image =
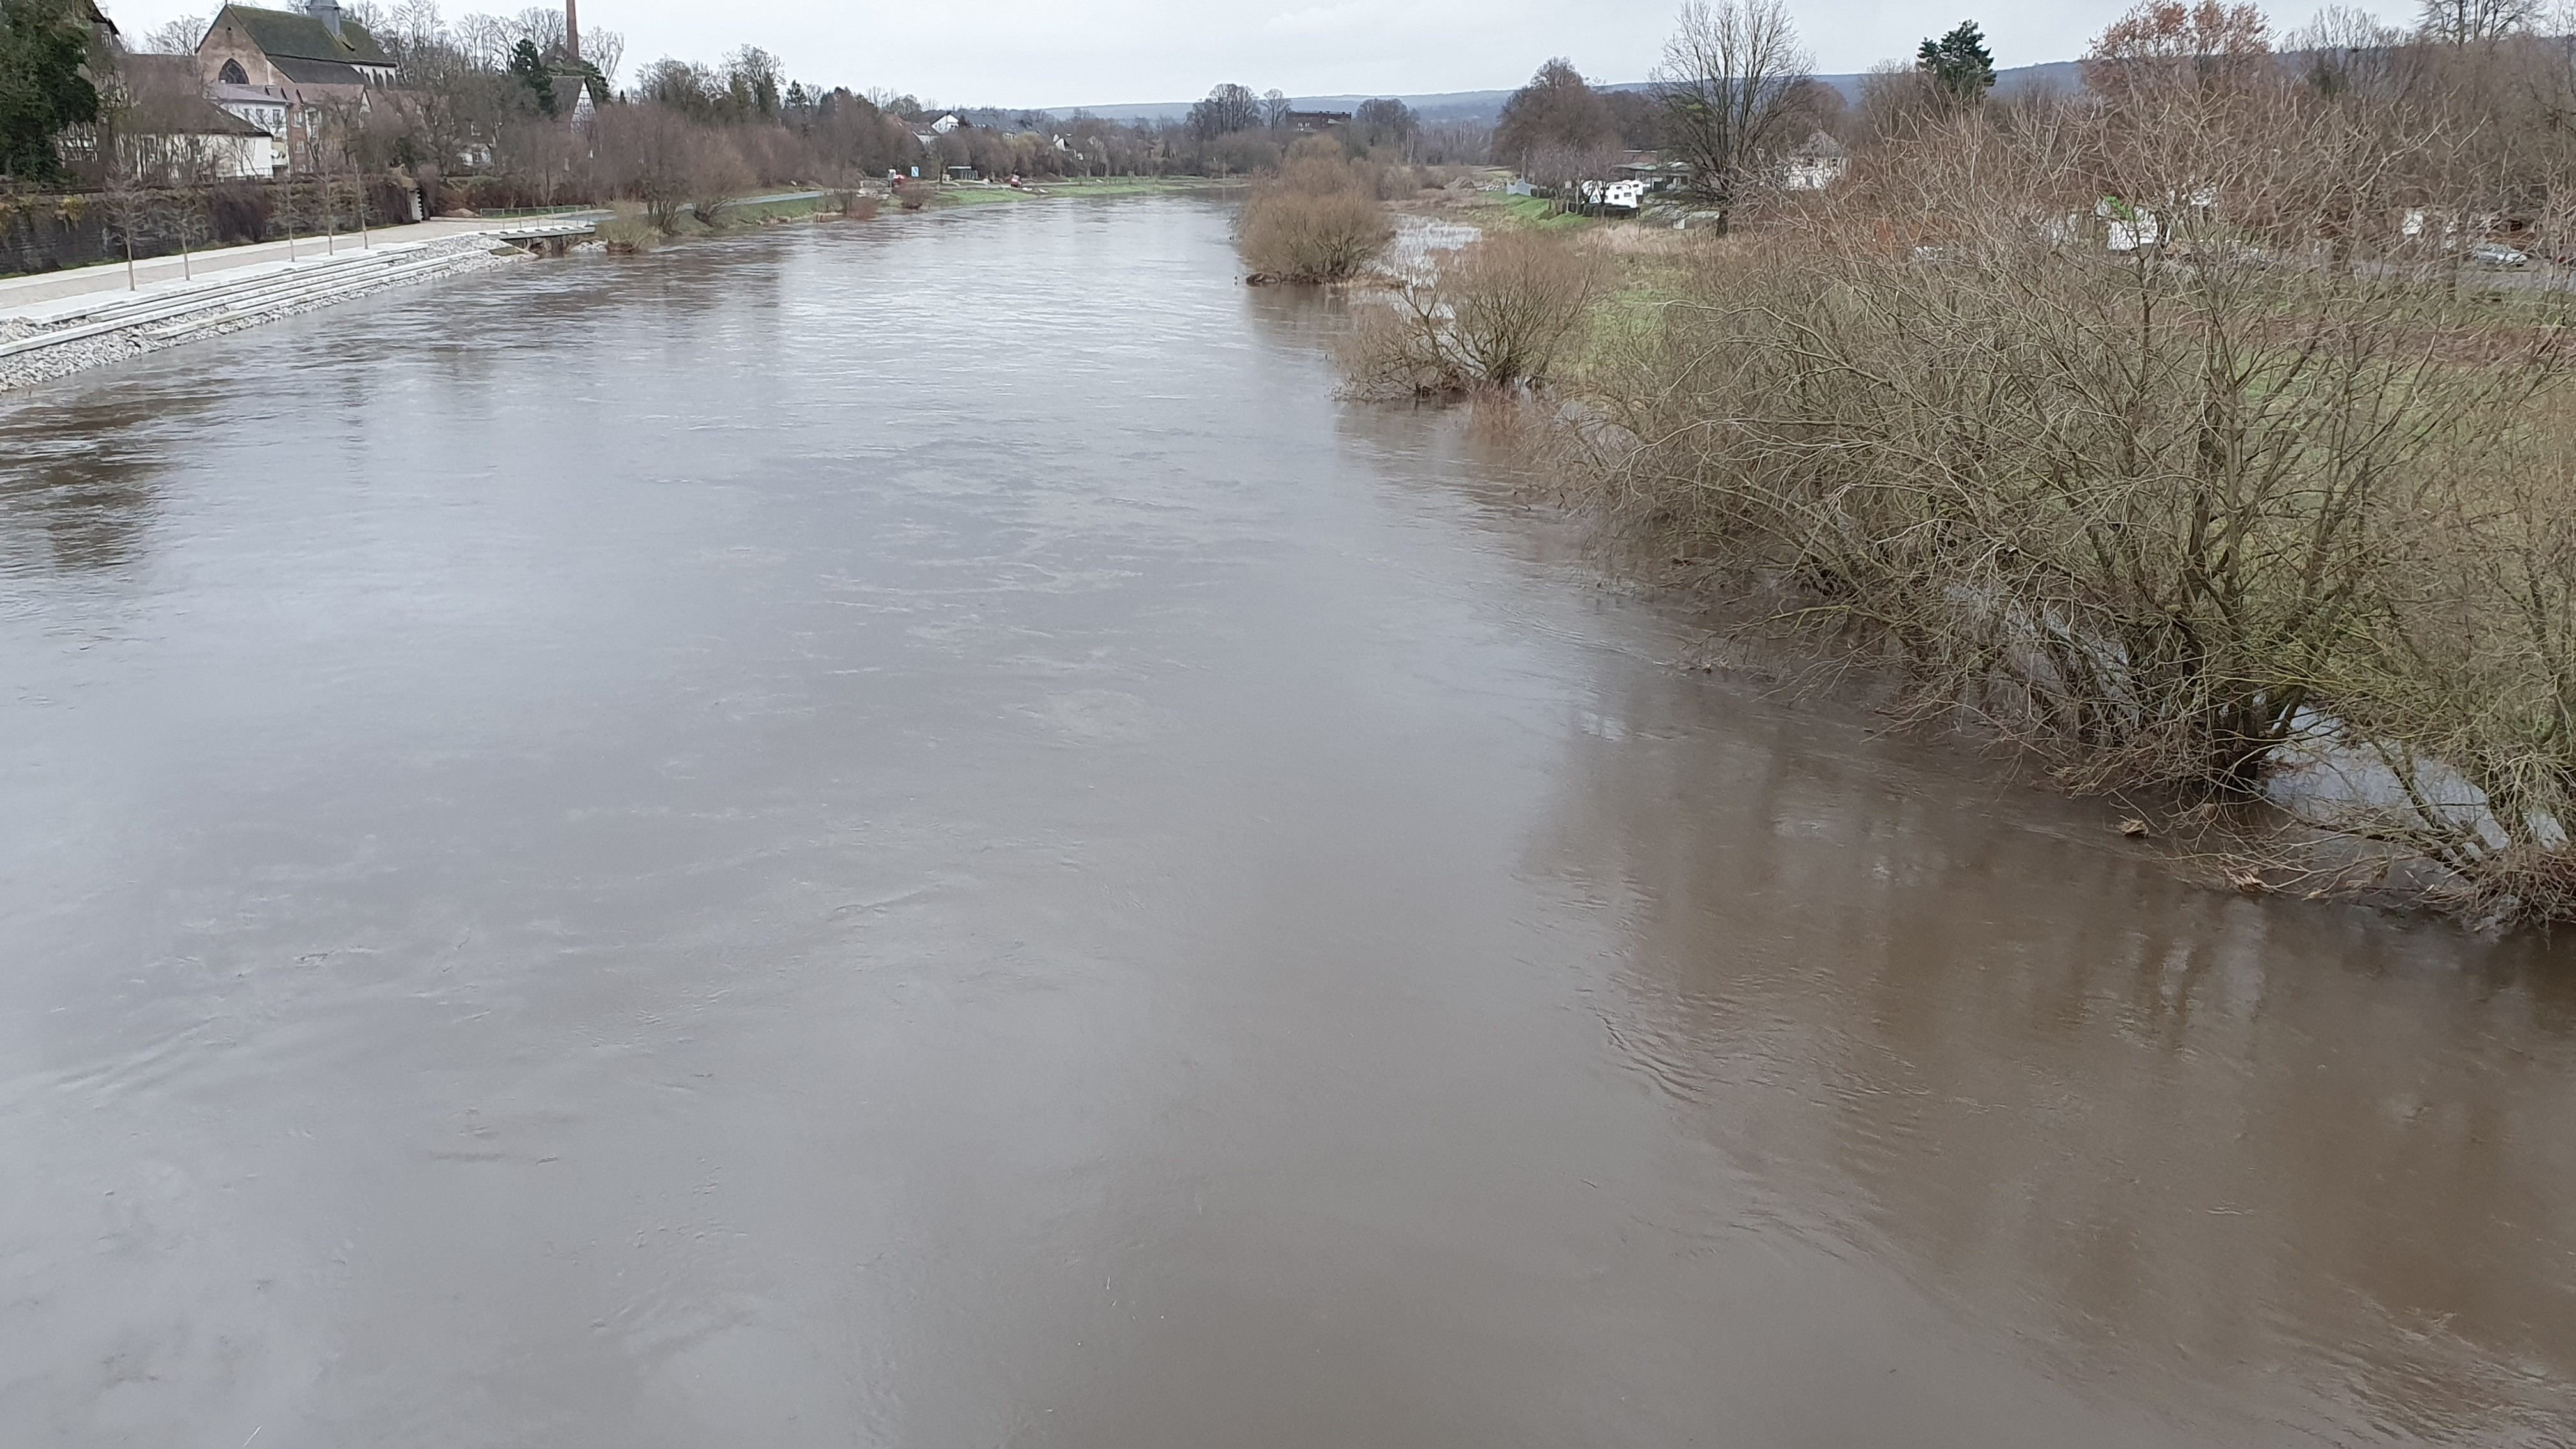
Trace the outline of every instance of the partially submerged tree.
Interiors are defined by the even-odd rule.
[[[1781,0],[1688,0],[1656,77],[1667,114],[1667,150],[1688,168],[1687,190],[1716,215],[1722,231],[1736,207],[1770,181],[1777,149],[1798,139],[1790,133],[1812,63]]]
[[[1273,281],[1330,282],[1354,276],[1374,258],[1393,234],[1378,198],[1372,167],[1344,159],[1337,144],[1320,137],[1301,142],[1281,168],[1257,182],[1237,221],[1237,246],[1256,278]]]
[[[1430,256],[1395,288],[1390,306],[1369,312],[1341,348],[1342,363],[1350,392],[1363,397],[1437,396],[1486,389],[1512,389],[1545,384],[1578,341],[1583,323],[1608,286],[1606,269],[1599,258],[1542,233],[1507,231],[1489,235],[1456,252]]]

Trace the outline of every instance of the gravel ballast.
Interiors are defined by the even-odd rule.
[[[410,247],[383,270],[360,272],[314,293],[237,306],[242,293],[280,280],[279,272],[242,279],[240,286],[207,288],[198,307],[0,356],[0,393],[56,379],[82,370],[210,337],[225,335],[397,287],[496,267],[528,258],[528,254],[479,234],[444,238]],[[0,318],[0,347],[42,337],[48,332],[73,332],[85,325],[87,313],[45,322]],[[102,308],[125,299],[102,299]]]

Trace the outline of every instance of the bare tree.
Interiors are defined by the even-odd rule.
[[[102,197],[107,228],[121,243],[130,291],[136,289],[135,254],[138,235],[150,222],[152,205],[150,197],[140,190],[135,178],[121,166],[110,165],[103,180]]]
[[[463,16],[455,25],[455,37],[460,50],[477,66],[489,70],[498,70],[505,65],[510,52],[519,37],[510,22],[489,14],[477,13]]]
[[[621,32],[603,27],[586,30],[583,40],[584,59],[597,71],[604,82],[613,92],[626,43]]]
[[[1419,118],[1413,110],[1398,98],[1375,98],[1363,102],[1356,108],[1351,124],[1352,138],[1365,149],[1383,145],[1395,148],[1409,159],[1413,149],[1412,142],[1421,129]]]
[[[1589,153],[1618,146],[1618,124],[1610,106],[1567,58],[1557,57],[1544,62],[1526,84],[1506,99],[1500,111],[1493,139],[1497,159],[1528,171],[1539,153]]]
[[[1187,123],[1191,132],[1204,140],[1231,133],[1258,128],[1262,123],[1262,110],[1259,99],[1249,88],[1239,84],[1228,83],[1215,86],[1205,98],[1192,107]]]
[[[155,207],[164,230],[179,241],[184,278],[193,278],[192,251],[203,249],[212,236],[212,221],[203,190],[193,185],[181,185],[155,194]]]
[[[1781,0],[1687,0],[1655,78],[1668,116],[1668,149],[1689,169],[1688,191],[1717,214],[1721,232],[1734,209],[1768,180],[1772,152],[1784,143],[1812,63]]]
[[[1556,194],[1560,202],[1568,205],[1580,199],[1581,184],[1606,180],[1623,157],[1615,141],[1599,141],[1589,145],[1542,144],[1525,151],[1520,160],[1521,173],[1529,181]]]
[[[508,21],[514,40],[523,39],[531,41],[542,56],[551,61],[566,54],[567,31],[564,11],[560,8],[530,7],[522,10]]]
[[[2420,28],[2427,37],[2450,45],[2465,45],[2498,39],[2531,29],[2541,10],[2537,0],[2422,0],[2419,15]]]
[[[170,54],[192,54],[209,29],[209,21],[203,16],[182,14],[144,32],[139,50],[145,53]]]
[[[1262,94],[1261,109],[1264,123],[1270,127],[1276,128],[1285,124],[1292,110],[1292,102],[1284,92],[1274,88]]]
[[[776,55],[760,47],[744,45],[725,57],[725,86],[736,113],[743,116],[756,115],[766,118],[777,114],[785,78],[783,63]]]
[[[390,40],[414,47],[445,40],[447,30],[436,0],[401,0],[390,12],[385,29],[376,35],[380,41]]]
[[[691,199],[699,156],[695,132],[680,113],[662,104],[648,102],[604,108],[594,122],[592,136],[603,181],[618,194],[642,203],[648,222],[663,232],[672,232]]]
[[[2367,11],[2345,5],[2326,5],[2308,23],[2285,36],[2284,50],[2303,58],[2305,76],[2311,85],[2329,95],[2380,89],[2398,70],[2407,38],[2403,31],[2381,22]]]

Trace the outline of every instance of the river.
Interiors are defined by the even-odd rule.
[[[305,317],[0,399],[0,971],[0,1441],[13,1446],[1448,1446],[2567,1445],[2576,1436],[2576,951],[2362,912],[2193,889],[2076,805],[1957,753],[1679,666],[1701,638],[1684,613],[1608,584],[1458,418],[1335,400],[1327,303],[1236,283],[1222,210],[1185,200],[1046,203],[774,231],[638,257],[530,265]]]

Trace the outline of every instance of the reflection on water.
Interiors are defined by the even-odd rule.
[[[138,563],[157,503],[157,474],[172,463],[157,441],[164,427],[184,429],[192,415],[220,402],[221,389],[176,388],[152,397],[82,395],[42,409],[0,410],[0,573],[29,570],[114,571]]]
[[[1995,806],[1992,786],[1929,771],[1898,782],[1866,742],[1710,735],[1661,689],[1636,688],[1598,712],[1623,721],[1615,743],[1579,750],[1538,864],[1602,892],[1629,935],[1618,995],[1600,1000],[1605,1030],[1686,1123],[1761,1182],[1765,1217],[1893,1264],[1970,1326],[2012,1332],[2073,1380],[2114,1380],[2194,1405],[2295,1381],[2315,1423],[2363,1437],[2438,1438],[2484,1419],[2532,1435],[2563,1427],[2570,1279],[2527,1262],[2534,1242],[2563,1240],[2568,1161],[2548,1124],[2576,1109],[2576,979],[2544,944],[2469,950],[2449,928],[2410,929],[2357,914],[2286,911],[2176,885],[2115,854],[2070,846],[2055,830],[1962,830]]]
[[[102,371],[0,405],[0,740],[14,812],[0,847],[1,1440],[11,1443],[1418,1445],[2563,1443],[2576,1399],[2576,987],[2562,948],[2182,888],[2076,807],[1821,711],[1791,711],[1671,667],[1691,631],[1591,573],[1487,435],[1458,414],[1337,404],[1324,356],[1341,303],[1234,283],[1222,211],[1191,203],[1048,204],[777,232],[632,261],[517,268]],[[233,382],[280,353],[316,365],[302,389]]]

